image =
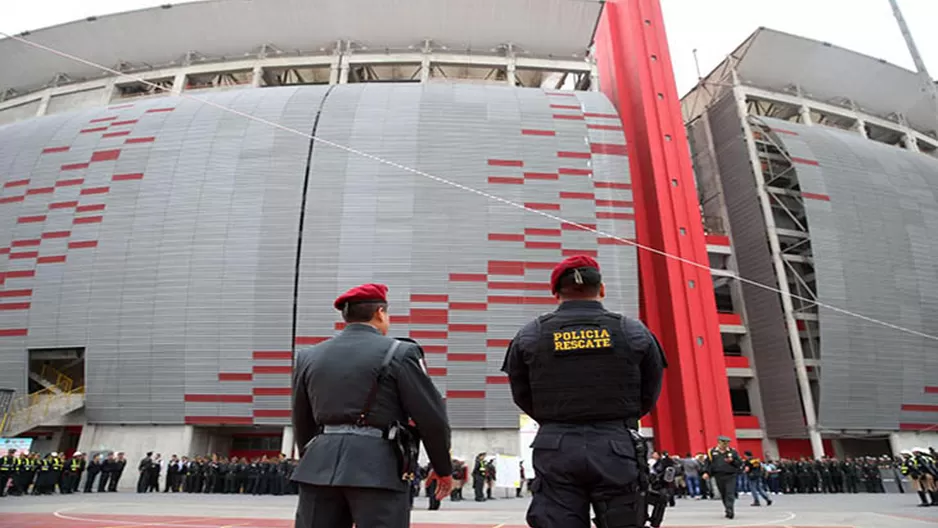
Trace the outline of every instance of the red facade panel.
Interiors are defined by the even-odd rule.
[[[510,167],[523,167],[524,165],[523,161],[519,160],[490,159],[489,158],[488,163],[489,166]]]
[[[411,294],[410,298],[411,302],[428,302],[432,303],[437,302],[448,302],[449,298],[448,295],[442,294]]]
[[[546,136],[555,136],[556,132],[552,130],[523,129],[522,132],[523,135]]]
[[[489,177],[488,182],[492,184],[514,184],[519,185],[524,184],[524,179],[520,177]]]
[[[414,339],[448,339],[448,332],[446,331],[415,330],[410,330],[409,336]]]
[[[219,381],[252,381],[253,377],[252,373],[219,373],[218,376]]]
[[[111,150],[98,151],[93,153],[90,161],[92,162],[111,161],[119,159],[120,153],[120,149],[109,149]]]
[[[472,391],[474,390],[448,390],[446,393],[446,397],[452,399],[484,399],[485,395],[485,390]]]
[[[292,351],[287,350],[283,351],[254,351],[251,357],[255,360],[283,360],[292,361],[293,357]]]

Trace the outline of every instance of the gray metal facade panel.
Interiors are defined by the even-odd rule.
[[[773,287],[778,285],[772,259],[768,236],[740,116],[734,96],[730,94],[712,106],[708,112],[719,174],[722,184],[729,222],[729,227],[740,274],[744,278]],[[803,436],[806,430],[779,293],[743,282],[742,291],[746,308],[745,318],[753,349],[753,356],[764,407],[766,433],[772,437]]]
[[[3,289],[32,289],[30,310],[0,310],[0,329],[28,331],[28,336],[0,336],[0,383],[23,390],[27,347],[86,346],[87,415],[90,422],[200,423],[229,420],[272,425],[288,423],[294,285],[300,212],[312,130],[321,106],[317,136],[518,203],[548,204],[547,214],[600,227],[614,237],[634,238],[633,208],[623,134],[587,126],[615,122],[613,106],[600,94],[551,95],[539,90],[489,86],[368,84],[318,87],[226,91],[199,96],[300,131],[301,135],[271,128],[187,99],[154,98],[119,107],[61,114],[0,129],[0,183],[15,181],[17,174],[35,180],[25,187],[3,187],[0,198],[43,184],[74,180],[48,194],[0,205],[1,247],[53,231],[69,231],[68,238],[42,238],[40,256],[66,255],[66,261],[37,264],[35,260],[2,258],[3,272],[35,268],[35,277],[6,277]],[[562,228],[561,222],[323,143],[316,143],[310,163],[299,275],[297,344],[333,336],[338,315],[330,304],[336,294],[355,284],[373,280],[389,284],[395,335],[426,331],[447,332],[447,339],[423,339],[433,380],[445,395],[455,427],[517,427],[517,412],[500,368],[507,340],[529,319],[552,308],[546,286],[550,266],[573,249],[597,253],[609,287],[608,308],[637,315],[636,250],[627,244],[600,244],[593,233]],[[560,152],[588,153],[590,142],[617,146],[619,153],[565,158]],[[62,166],[89,161],[96,152],[120,148],[119,156],[64,170]],[[80,205],[49,210],[51,201],[78,201]],[[68,152],[42,153],[43,147],[69,146]],[[578,105],[580,109],[557,111],[551,104]],[[16,219],[45,213],[43,223]],[[514,178],[525,183],[501,184],[497,178]],[[555,118],[560,113],[584,117],[572,120]],[[525,234],[530,229],[551,230],[548,234]],[[491,235],[510,235],[511,240],[491,240]],[[128,137],[155,139],[126,144]],[[620,216],[596,219],[600,211]]]
[[[527,236],[525,228],[561,230],[560,222],[433,179],[319,144],[314,147],[307,200],[298,297],[299,314],[297,334],[301,343],[332,336],[339,317],[329,301],[346,288],[365,281],[385,281],[391,289],[392,334],[427,331],[448,331],[447,339],[419,339],[428,351],[427,363],[437,387],[448,396],[448,410],[454,427],[518,427],[518,414],[499,370],[507,341],[529,319],[553,308],[548,304],[520,304],[523,296],[547,298],[547,290],[492,288],[486,282],[520,282],[545,284],[550,270],[523,267],[523,262],[552,263],[564,257],[560,248],[598,251],[610,289],[609,308],[637,315],[637,267],[634,247],[626,245],[598,245],[596,234],[563,230],[560,236]],[[544,91],[495,86],[362,84],[339,87],[327,98],[317,131],[318,136],[464,186],[519,203],[550,203],[561,208],[546,213],[584,223],[597,225],[595,199],[561,199],[560,192],[596,193],[596,199],[632,200],[628,189],[593,188],[593,180],[629,183],[627,157],[606,155],[585,159],[559,157],[558,152],[589,152],[589,141],[625,145],[622,133],[597,136],[586,126],[593,118],[573,120],[555,119],[554,114],[616,113],[602,94],[583,93],[571,96],[549,96]],[[634,238],[634,222],[629,218],[602,224],[617,235]],[[557,174],[560,168],[593,169],[593,175]],[[449,328],[455,324],[485,325],[484,333]],[[489,177],[523,180],[523,184],[490,183]],[[466,309],[449,303],[485,304],[485,311]],[[556,248],[525,247],[525,242],[554,242]],[[551,104],[580,105],[581,111],[551,109]],[[490,240],[490,234],[514,235],[512,240]],[[555,135],[522,134],[522,130],[550,131]],[[416,296],[445,296],[445,302]],[[513,263],[517,268],[507,270],[498,263]],[[542,179],[553,172],[557,179]],[[634,208],[615,210],[634,213]]]
[[[28,329],[28,337],[0,336],[1,383],[23,391],[27,348],[86,346],[87,418],[92,423],[182,423],[189,417],[250,419],[256,410],[289,411],[288,396],[270,396],[257,403],[227,401],[232,396],[252,396],[253,381],[220,381],[220,373],[249,373],[260,363],[251,356],[255,350],[290,352],[293,290],[298,223],[309,138],[262,125],[187,99],[154,98],[111,109],[100,108],[43,118],[0,129],[0,182],[29,177],[28,187],[5,187],[0,197],[52,185],[55,193],[30,195],[21,203],[0,204],[0,225],[9,226],[0,248],[15,240],[40,237],[39,258],[65,255],[66,262],[4,260],[2,270],[35,269],[35,277],[11,279],[0,292],[17,283],[32,290],[30,309],[0,320],[0,330]],[[215,103],[309,132],[324,88],[285,89],[243,90],[201,95]],[[289,370],[274,374],[257,374],[256,386],[289,388]],[[45,222],[16,223],[20,216],[46,214]],[[41,153],[44,148],[68,146],[68,152]],[[68,231],[66,238],[43,238],[56,231]],[[50,204],[71,201],[78,205],[50,208]],[[91,160],[87,167],[62,167]],[[101,152],[120,149],[111,157]]]
[[[800,163],[796,165],[802,191],[825,198],[804,200],[812,242],[819,299],[823,303],[893,325],[938,336],[938,247],[934,235],[938,213],[938,160],[866,139],[857,134],[823,127],[809,127],[769,119],[770,126],[796,133],[777,135],[793,156],[818,164]],[[819,314],[821,345],[820,391],[820,425],[832,429],[914,429],[916,425],[935,423],[935,416],[913,406],[938,404],[938,396],[926,392],[926,386],[933,386],[938,369],[933,340],[822,307]]]

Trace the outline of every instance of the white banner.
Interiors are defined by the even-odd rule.
[[[539,424],[527,415],[522,413],[519,420],[519,452],[521,455],[521,461],[524,467],[525,473],[525,479],[528,480],[535,478],[535,472],[533,466],[533,451],[531,447],[539,429]]]
[[[17,454],[28,454],[34,439],[30,438],[0,438],[0,455],[5,456],[8,452],[9,449],[15,449]]]
[[[520,487],[520,470],[519,466],[520,458],[515,456],[500,455],[496,455],[494,462],[496,474],[496,479],[495,486],[499,488],[516,488]]]

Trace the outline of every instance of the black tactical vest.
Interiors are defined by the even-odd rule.
[[[633,353],[622,328],[622,316],[611,312],[589,313],[561,310],[538,318],[540,332],[535,353],[529,365],[529,376],[533,402],[533,418],[540,423],[583,423],[639,419],[641,380],[639,365],[641,357]]]

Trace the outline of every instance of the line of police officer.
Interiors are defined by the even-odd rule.
[[[28,494],[37,495],[49,495],[55,493],[56,489],[62,494],[70,494],[78,491],[83,473],[86,473],[84,492],[91,493],[96,477],[98,480],[98,492],[115,492],[127,461],[121,453],[110,453],[103,460],[97,455],[89,465],[81,452],[75,452],[70,458],[55,452],[42,456],[37,453],[16,455],[16,450],[12,449],[6,455],[0,458],[0,497],[7,495],[19,496]]]
[[[885,462],[869,457],[855,459],[848,457],[843,460],[824,457],[813,461],[803,457],[799,460],[782,459],[777,465],[780,492],[787,494],[841,493],[857,493],[862,490],[871,493],[884,493],[880,468],[892,466],[888,456]]]
[[[287,458],[282,454],[277,457],[262,456],[251,459],[244,457],[195,456],[191,460],[186,455],[179,459],[175,454],[167,461],[163,492],[175,492],[217,494],[289,495],[297,493],[297,485],[290,480],[297,464],[296,460]],[[158,456],[154,458],[151,452],[138,463],[139,479],[137,489],[138,493],[159,491],[159,479],[163,465]]]

